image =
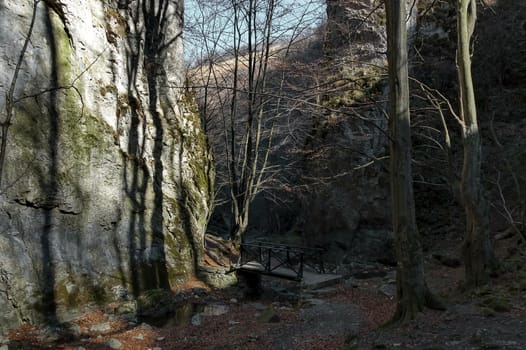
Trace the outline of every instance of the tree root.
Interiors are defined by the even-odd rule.
[[[382,326],[382,328],[388,328],[394,326],[396,326],[415,319],[418,314],[424,311],[425,307],[426,308],[434,310],[445,311],[447,308],[445,303],[437,296],[429,291],[429,289],[425,289],[424,296],[422,301],[414,300],[408,305],[404,305],[400,302],[398,303],[397,308],[394,315],[392,319]]]

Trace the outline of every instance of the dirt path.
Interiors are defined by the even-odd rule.
[[[463,267],[448,267],[451,261],[435,254],[427,257],[428,285],[448,303],[448,310],[443,312],[425,311],[417,319],[402,326],[383,329],[379,327],[391,318],[395,308],[394,269],[376,264],[371,271],[356,271],[355,275],[342,281],[338,285],[315,291],[301,291],[297,283],[268,278],[263,279],[264,292],[259,300],[247,300],[241,287],[212,291],[199,284],[189,285],[187,289],[176,293],[181,305],[180,312],[164,319],[162,323],[143,323],[122,311],[122,306],[113,305],[104,310],[96,309],[80,318],[61,327],[41,329],[26,325],[0,339],[0,350],[23,349],[40,349],[93,350],[97,349],[162,350],[170,349],[185,350],[234,350],[269,349],[273,350],[392,349],[441,350],[526,349],[526,259],[512,242],[498,250],[502,263],[501,272],[488,287],[468,292],[459,292]]]

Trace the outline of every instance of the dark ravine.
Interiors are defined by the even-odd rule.
[[[0,332],[24,322],[65,321],[85,305],[137,297],[147,290],[174,286],[194,275],[196,258],[209,214],[213,168],[192,96],[184,91],[184,70],[182,50],[182,1],[156,2],[143,7],[144,0],[130,1],[119,7],[117,1],[42,1],[38,3],[35,24],[16,83],[14,116],[9,131],[0,200]],[[0,61],[0,95],[4,96],[11,83],[32,14],[33,0],[9,1],[0,4],[0,47],[3,55]],[[6,105],[2,98],[0,105],[3,121]]]

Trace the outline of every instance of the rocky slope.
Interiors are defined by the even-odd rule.
[[[327,1],[328,32],[325,43],[328,71],[325,81],[332,87],[324,96],[323,103],[327,108],[325,118],[315,125],[313,137],[307,148],[313,151],[328,149],[329,157],[305,158],[304,177],[325,180],[314,184],[304,199],[296,229],[308,240],[330,245],[332,257],[339,263],[362,257],[375,259],[389,255],[389,227],[388,148],[385,133],[388,124],[384,116],[387,93],[385,89],[385,19],[380,1]],[[430,238],[425,247],[431,249],[433,240],[440,240],[448,233],[463,235],[463,211],[452,189],[458,183],[462,165],[462,147],[460,127],[437,91],[446,97],[454,110],[458,110],[455,56],[456,38],[455,3],[450,1],[421,1],[411,3],[410,35],[413,144],[415,197],[419,227],[424,236]],[[473,71],[483,143],[484,184],[491,207],[491,232],[524,230],[525,204],[522,193],[525,189],[523,136],[525,132],[524,105],[524,67],[522,56],[525,46],[525,4],[501,0],[479,5],[479,16],[473,48]],[[450,134],[452,146],[448,155],[444,130],[439,113],[420,82],[435,90]]]
[[[193,274],[196,261],[202,258],[203,235],[209,213],[213,173],[200,120],[194,108],[193,96],[185,90],[182,48],[182,1],[165,2],[142,0],[121,1],[47,0],[36,2],[35,23],[24,54],[13,94],[14,116],[8,128],[6,153],[0,197],[0,330],[23,321],[61,320],[70,317],[73,309],[91,302],[103,303],[113,299],[132,298],[151,288],[166,288],[181,282]],[[0,2],[0,49],[0,96],[1,121],[5,122],[7,114],[6,97],[25,41],[28,37],[34,2],[29,0],[13,1]]]

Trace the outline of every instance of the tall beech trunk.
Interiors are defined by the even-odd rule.
[[[489,233],[488,210],[487,203],[482,194],[481,173],[481,145],[474,91],[471,70],[471,62],[470,41],[475,28],[476,16],[476,0],[458,0],[457,22],[458,38],[457,63],[458,67],[459,92],[461,107],[462,135],[464,150],[464,158],[461,183],[461,197],[466,217],[466,229],[463,247],[463,252],[465,265],[466,283],[468,287],[478,286],[486,282],[490,272],[496,265]]]
[[[406,13],[406,0],[386,0],[388,47],[389,84],[390,97],[389,102],[390,163],[390,178],[392,213],[392,221],[395,240],[395,249],[397,260],[397,295],[398,301],[397,308],[393,321],[403,321],[413,319],[424,307],[441,308],[441,305],[430,292],[425,281],[423,256],[419,233],[416,222],[412,182],[411,155],[411,142],[409,94]]]

